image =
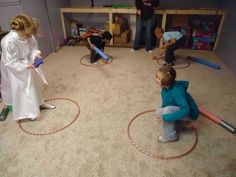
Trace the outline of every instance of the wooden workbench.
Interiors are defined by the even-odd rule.
[[[109,18],[109,30],[112,35],[113,14],[118,14],[116,13],[125,14],[136,14],[136,8],[131,8],[127,9],[121,8],[105,8],[101,7],[91,8],[74,7],[72,8],[62,8],[60,9],[62,24],[64,36],[65,39],[66,37],[66,31],[65,24],[64,13],[97,13],[108,14]],[[162,28],[165,29],[166,25],[167,14],[168,15],[214,15],[218,15],[222,16],[220,24],[218,30],[217,38],[216,39],[214,49],[217,44],[218,40],[218,37],[221,31],[223,23],[225,17],[225,13],[223,10],[219,9],[160,9],[155,11],[155,14],[159,14],[162,15]],[[109,45],[113,45],[113,40],[111,40]],[[161,40],[160,44],[160,48],[161,47],[163,43]]]

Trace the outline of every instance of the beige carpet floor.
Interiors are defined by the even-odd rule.
[[[42,86],[40,87],[45,98],[55,98],[62,97],[72,99],[80,105],[80,114],[78,119],[71,125],[62,131],[45,136],[38,136],[27,134],[20,129],[18,123],[14,122],[10,113],[6,121],[0,123],[0,177],[236,177],[236,141],[235,136],[205,118],[201,116],[199,120],[193,123],[199,133],[199,141],[195,149],[189,155],[173,160],[161,160],[150,157],[142,153],[132,146],[127,135],[128,124],[135,115],[143,111],[157,108],[160,104],[160,90],[155,82],[155,71],[160,67],[155,61],[151,60],[151,55],[143,50],[131,53],[128,48],[106,48],[106,53],[113,56],[114,60],[111,64],[100,67],[87,67],[80,64],[80,58],[89,53],[85,47],[64,47],[56,53],[52,54],[45,59],[44,69],[49,83],[48,87]],[[203,51],[180,50],[176,52],[179,59],[183,58],[187,55],[202,57],[223,67],[220,71],[193,62],[189,68],[177,70],[177,78],[190,81],[189,90],[199,105],[230,123],[236,126],[236,77],[213,51]],[[152,113],[146,113],[137,118],[130,126],[130,134],[135,143],[144,150],[155,155],[168,156],[177,155],[185,152],[193,145],[195,136],[192,130],[181,133],[179,143],[161,144],[157,142],[157,138],[160,133],[160,125]],[[60,99],[48,101],[58,106],[56,110],[49,111],[43,111],[39,119],[33,122],[27,121],[20,123],[25,130],[38,134],[43,134],[56,131],[72,122],[78,111],[75,104],[67,100]],[[185,65],[184,61],[177,60],[178,66]],[[154,52],[160,52],[157,48]]]

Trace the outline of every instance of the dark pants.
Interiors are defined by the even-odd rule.
[[[185,38],[183,35],[182,37],[173,44],[167,47],[165,55],[165,60],[168,64],[171,63],[173,64],[173,62],[175,59],[174,55],[174,51],[180,47],[184,44]]]
[[[89,44],[87,44],[87,47],[90,51],[90,63],[93,63],[99,60],[101,57],[96,51],[91,48]]]
[[[139,17],[137,14],[136,21],[136,31],[134,44],[133,48],[134,50],[138,50],[141,46],[141,41],[143,30],[143,25],[145,28],[145,39],[146,51],[152,50],[153,49],[152,42],[152,36],[153,30],[152,32],[153,22],[153,18],[152,18],[145,20],[142,19],[140,15]]]

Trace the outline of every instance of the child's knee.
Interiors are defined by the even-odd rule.
[[[173,111],[170,107],[166,107],[163,111],[163,114],[168,114],[173,113]]]
[[[169,114],[175,112],[179,110],[179,107],[175,106],[168,106],[164,108],[163,113],[164,114]]]
[[[162,110],[161,109],[157,109],[154,114],[155,114],[155,116],[159,118],[162,117]]]

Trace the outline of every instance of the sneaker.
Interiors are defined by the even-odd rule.
[[[167,66],[171,67],[174,66],[174,63],[164,63],[163,66]]]
[[[178,137],[177,137],[174,139],[166,139],[162,137],[164,136],[159,136],[158,141],[162,143],[166,143],[178,141]]]
[[[40,105],[40,109],[55,109],[56,107],[57,106],[46,103],[42,103],[44,104]]]
[[[99,63],[95,62],[91,64],[97,65]]]
[[[130,51],[130,52],[134,52],[136,50],[132,48]]]
[[[104,65],[105,64],[107,64],[111,63],[112,60],[110,59],[108,60],[103,60]]]
[[[30,121],[34,121],[38,118],[36,117],[34,118],[29,118]]]
[[[150,53],[154,52],[151,50],[146,51],[149,53]]]

